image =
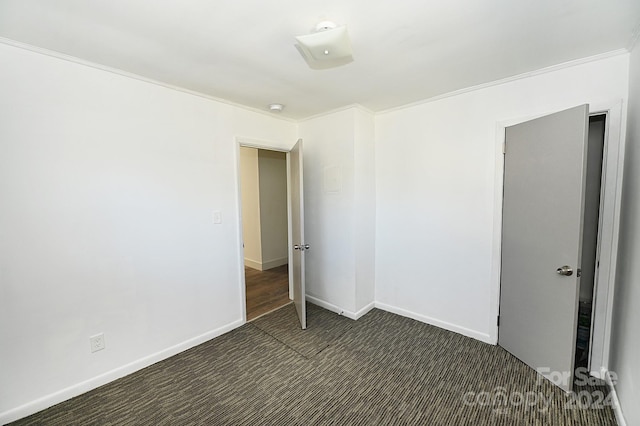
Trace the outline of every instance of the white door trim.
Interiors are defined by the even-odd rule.
[[[235,144],[236,198],[236,206],[238,214],[237,230],[238,246],[238,269],[240,277],[240,289],[242,318],[243,324],[247,322],[246,303],[246,286],[244,270],[244,256],[242,220],[241,176],[240,161],[240,147],[245,147],[275,151],[287,153],[287,196],[288,242],[289,282],[289,296],[291,300],[293,284],[291,270],[292,258],[291,225],[291,210],[290,206],[291,202],[289,194],[290,182],[289,165],[289,153],[291,149],[283,148],[281,144],[274,142],[248,138],[236,137]],[[297,139],[292,145],[296,143]]]
[[[597,277],[596,302],[594,306],[594,326],[591,351],[591,363],[590,367],[592,374],[599,376],[603,368],[608,368],[612,316],[620,217],[624,155],[625,134],[622,99],[608,102],[589,103],[590,115],[607,112],[606,135],[603,174],[603,188],[601,204],[601,222],[600,267]],[[492,249],[490,314],[493,325],[490,337],[492,344],[497,344],[498,332],[497,318],[499,310],[501,258],[503,186],[504,162],[503,149],[505,138],[505,128],[526,121],[559,111],[564,108],[558,109],[531,116],[503,120],[496,123],[496,137],[494,149],[495,166],[494,187],[494,212]],[[575,105],[567,105],[565,109]]]

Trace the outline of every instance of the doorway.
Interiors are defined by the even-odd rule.
[[[611,290],[610,275],[603,274],[600,268],[601,259],[607,273],[612,269],[610,253],[616,238],[611,222],[611,210],[619,188],[605,186],[606,176],[610,184],[616,180],[620,158],[613,155],[619,152],[619,141],[608,139],[609,111],[589,115],[589,107],[584,105],[511,126],[505,126],[503,203],[501,249],[502,255],[499,293],[498,344],[568,392],[573,384],[574,367],[589,367],[590,356],[595,325],[603,329],[608,317],[592,315],[594,304],[607,304],[606,300],[600,301],[599,283],[607,293]],[[596,336],[596,343],[602,342],[602,332]],[[603,367],[599,357],[596,373]]]
[[[591,114],[589,119],[585,198],[581,270],[579,293],[578,317],[575,360],[575,368],[589,369],[591,338],[593,326],[593,309],[600,257],[599,248],[601,244],[601,203],[604,151],[605,153],[607,114]]]
[[[284,152],[245,146],[240,146],[240,179],[244,257],[246,318],[250,321],[292,302],[289,292],[288,253],[288,237],[287,176],[287,160]]]
[[[303,143],[302,139],[298,139],[289,149],[253,140],[237,138],[236,162],[239,220],[238,224],[239,250],[239,263],[241,274],[242,311],[244,319],[247,319],[246,287],[245,283],[246,279],[244,271],[245,263],[245,246],[244,227],[245,223],[243,210],[242,171],[243,153],[255,154],[253,159],[259,158],[258,151],[243,151],[242,148],[252,148],[263,151],[265,155],[275,155],[280,163],[281,158],[280,154],[284,154],[286,159],[286,211],[287,235],[286,239],[288,283],[289,299],[293,301],[301,329],[306,329],[306,296],[305,273],[305,252],[312,247],[305,241],[304,226],[304,178]],[[253,167],[244,181],[254,183],[259,188],[259,167]],[[271,266],[276,267],[272,261],[261,257],[259,261],[254,259],[259,265],[258,270]],[[282,263],[285,258],[281,258],[274,263]],[[261,240],[263,231],[259,232]],[[278,174],[282,173],[280,168]]]

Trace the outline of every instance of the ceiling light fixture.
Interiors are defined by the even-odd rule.
[[[269,105],[269,110],[273,112],[282,112],[283,108],[284,110],[284,105],[282,104],[277,103],[273,103]]]
[[[327,62],[327,66],[322,67],[338,66],[345,64],[353,60],[350,40],[347,31],[346,25],[338,26],[334,23],[329,21],[325,21],[318,24],[314,33],[296,37],[298,44],[297,46],[309,64],[313,68],[312,63],[317,61]]]

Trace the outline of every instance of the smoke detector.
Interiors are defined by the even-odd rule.
[[[284,105],[282,104],[277,103],[273,103],[268,106],[270,111],[273,112],[282,112],[283,108],[284,110]]]

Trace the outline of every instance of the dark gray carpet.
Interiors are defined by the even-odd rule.
[[[327,330],[322,340],[324,348],[309,358],[301,354],[310,347],[296,344],[300,340],[282,336],[279,327],[276,339],[251,322],[227,334],[128,376],[15,423],[23,425],[392,425],[616,425],[611,408],[571,409],[571,398],[547,382],[537,383],[537,374],[502,349],[380,310],[374,310],[346,329],[341,319],[332,318],[336,333],[320,321],[313,326]],[[575,390],[586,395],[595,395],[597,391],[607,392],[605,387],[582,387]],[[542,395],[549,404],[527,404],[534,400],[526,395]],[[291,309],[269,314],[264,320],[286,321],[279,316]],[[319,310],[327,318],[335,315]]]
[[[307,330],[302,330],[299,325],[299,321],[293,304],[290,304],[267,315],[254,320],[252,324],[306,358],[310,359],[326,348],[334,341],[352,328],[355,322],[345,317],[338,315],[312,304],[307,304]]]

